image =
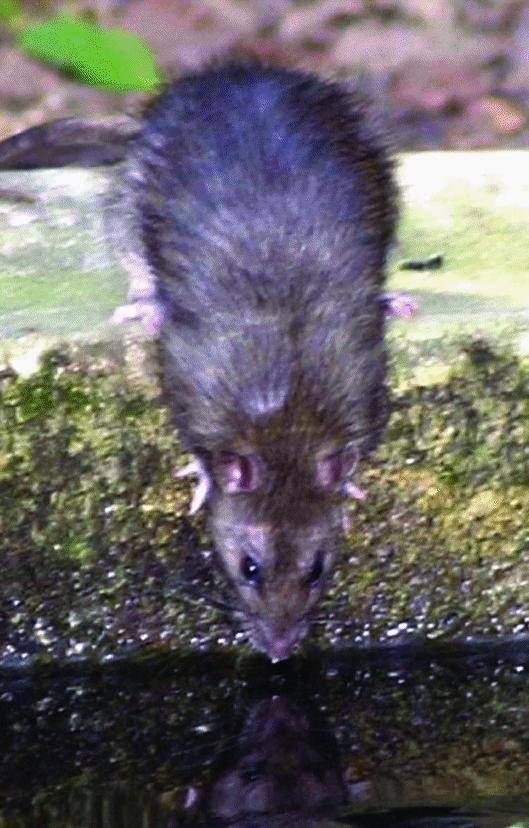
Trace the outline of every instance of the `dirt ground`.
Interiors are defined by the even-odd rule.
[[[351,82],[376,99],[378,107],[387,115],[400,149],[526,147],[529,140],[529,3],[525,0],[318,0],[314,2],[287,0],[95,0],[67,4],[45,0],[24,0],[22,8],[38,20],[66,6],[94,13],[104,25],[122,27],[143,37],[156,52],[160,63],[171,77],[198,68],[213,58],[229,56],[256,56],[270,62],[302,67]],[[15,47],[7,30],[0,30],[0,138],[31,125],[69,114],[101,114],[125,110],[134,112],[143,99],[137,94],[116,95],[83,86],[22,55]]]

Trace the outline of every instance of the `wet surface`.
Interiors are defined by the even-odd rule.
[[[66,672],[5,675],[0,684],[0,825],[5,826],[249,826],[424,826],[523,826],[529,824],[528,770],[529,650],[525,645],[487,651],[485,647],[441,653],[420,649],[363,652],[347,651],[322,659],[316,652],[304,660],[294,659],[274,668],[259,658],[237,662],[223,656],[153,661],[142,666],[127,664],[89,674]]]

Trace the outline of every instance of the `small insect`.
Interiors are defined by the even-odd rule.
[[[430,270],[439,270],[444,264],[444,256],[438,252],[437,254],[433,254],[425,259],[408,259],[401,262],[399,266],[400,270],[413,270],[417,271]]]

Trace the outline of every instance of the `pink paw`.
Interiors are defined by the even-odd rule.
[[[192,497],[189,514],[194,515],[205,503],[212,489],[212,480],[202,461],[197,458],[195,458],[182,469],[174,473],[177,478],[194,475],[198,477],[198,481]]]
[[[360,500],[365,500],[367,497],[367,492],[363,489],[355,484],[351,481],[347,481],[344,486],[344,493],[347,497],[351,497]]]
[[[111,323],[120,325],[129,323],[135,321],[141,321],[146,331],[150,334],[157,334],[160,330],[162,326],[164,318],[163,309],[158,303],[152,302],[135,302],[120,306],[115,310],[111,318]]]
[[[386,316],[407,319],[414,315],[417,311],[419,306],[417,300],[407,294],[395,292],[396,293],[388,293],[383,295],[383,299],[386,307]]]

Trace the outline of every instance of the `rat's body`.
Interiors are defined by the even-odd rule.
[[[177,82],[150,108],[136,143],[128,178],[136,225],[155,283],[161,320],[161,377],[186,448],[200,459],[213,484],[209,499],[210,524],[217,549],[242,600],[251,638],[273,658],[285,657],[307,630],[309,615],[334,560],[340,537],[342,488],[357,456],[365,455],[377,441],[385,421],[384,307],[380,300],[386,254],[395,218],[394,193],[386,151],[359,106],[338,88],[300,74],[270,69],[229,67]]]
[[[395,222],[394,189],[385,145],[367,117],[364,107],[339,88],[300,73],[258,67],[228,66],[175,82],[149,108],[136,136],[130,140],[122,192],[129,218],[126,243],[133,276],[130,307],[141,307],[160,334],[161,378],[185,447],[197,457],[214,542],[239,596],[252,641],[274,659],[286,657],[307,631],[311,611],[321,594],[339,546],[343,499],[356,461],[376,445],[386,420],[383,286],[385,261]]]

